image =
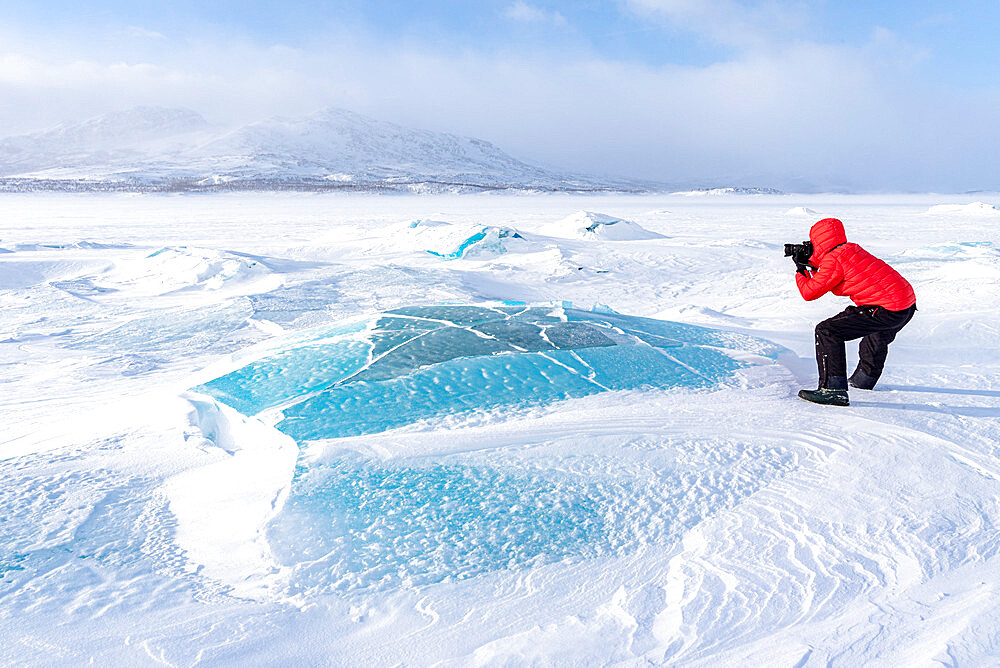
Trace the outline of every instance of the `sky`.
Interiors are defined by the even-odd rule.
[[[790,190],[920,191],[958,192],[1000,189],[1000,42],[994,37],[1000,21],[1000,2],[990,1],[684,0],[418,2],[306,1],[34,2],[0,0],[0,136],[20,134],[139,105],[187,107],[220,124],[239,124],[277,115],[301,115],[334,105],[403,125],[484,138],[523,160],[562,170],[640,178],[694,186],[767,186]]]

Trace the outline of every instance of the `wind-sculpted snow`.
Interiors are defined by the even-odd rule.
[[[1000,259],[1000,245],[989,241],[965,241],[912,248],[908,249],[900,254],[904,261],[924,261],[941,262],[972,261],[982,263],[997,263]]]
[[[129,244],[105,244],[86,241],[69,243],[16,244],[10,249],[1,249],[11,255],[0,274],[0,289],[10,289],[43,282],[64,282],[71,290],[102,293],[122,291],[143,295],[158,295],[178,291],[235,291],[245,293],[270,290],[281,283],[271,265],[278,263],[277,270],[288,270],[279,260],[227,251],[185,246],[172,246],[153,249],[135,249]],[[113,261],[98,259],[103,251],[120,250]]]
[[[787,451],[713,442],[669,470],[631,469],[631,463],[595,458],[578,458],[551,466],[511,462],[501,465],[468,455],[387,463],[348,457],[298,467],[288,502],[269,527],[269,537],[276,559],[294,570],[289,583],[293,593],[365,589],[390,589],[462,580],[495,571],[622,554],[644,545],[667,546],[705,517],[730,508],[794,466],[794,457]]]
[[[818,212],[810,208],[801,206],[797,206],[787,210],[784,215],[791,216],[816,216]]]
[[[294,326],[301,322],[309,323],[310,320],[320,320],[330,304],[334,304],[343,293],[327,280],[315,280],[296,285],[287,286],[263,293],[251,295],[247,297],[253,309],[253,317],[283,326]]]
[[[0,201],[0,665],[212,665],[657,666],[998,665],[1000,541],[1000,332],[997,218],[970,210],[924,214],[933,204],[968,206],[970,196],[716,196],[595,199],[591,197],[324,197],[268,194],[207,197],[13,196]],[[781,244],[806,238],[810,224],[828,214],[844,219],[851,237],[899,270],[915,286],[921,310],[893,344],[877,390],[852,392],[849,409],[833,409],[799,401],[795,392],[815,382],[813,326],[845,306],[845,298],[799,299]],[[589,208],[670,236],[650,242],[548,235],[547,225]],[[517,229],[525,239],[502,238],[507,252],[444,258],[476,233],[490,227]],[[575,310],[553,299],[603,305],[661,320]]]
[[[241,300],[228,305],[173,309],[145,314],[103,331],[81,337],[68,344],[68,348],[101,351],[114,354],[126,354],[133,357],[141,357],[152,363],[160,357],[204,350],[228,351],[238,346],[242,339],[245,322],[251,311],[247,303]]]
[[[963,216],[970,217],[995,217],[1000,216],[1000,206],[994,205],[979,201],[966,204],[943,204],[930,207],[926,212],[927,215]]]
[[[646,229],[634,222],[605,214],[586,211],[581,210],[544,228],[545,233],[558,237],[577,238],[588,240],[623,241],[661,239],[663,235]]]
[[[992,241],[960,241],[907,248],[894,260],[894,264],[905,276],[918,272],[929,279],[920,294],[919,300],[946,300],[954,307],[974,312],[979,311],[982,304],[996,295],[996,286],[1000,279],[1000,244]],[[968,331],[959,334],[967,343],[975,340],[985,344],[995,336],[996,329],[991,325],[984,327],[981,319],[979,326],[970,328],[967,323],[953,323]],[[945,325],[945,331],[952,325]]]
[[[92,279],[96,286],[113,289],[127,288],[132,291],[153,294],[160,294],[178,290],[214,290],[251,285],[270,278],[271,270],[258,258],[222,251],[183,246],[160,248],[141,256],[121,260],[107,272]]]
[[[396,309],[356,323],[297,335],[285,346],[252,363],[196,388],[248,415],[279,408],[284,416],[277,427],[299,441],[372,433],[446,415],[541,404],[608,391],[641,388],[705,387],[718,383],[743,364],[725,350],[774,356],[776,347],[754,338],[677,323],[548,306],[501,305],[497,306],[421,306]]]
[[[70,250],[84,249],[85,250],[102,250],[125,249],[134,247],[127,243],[103,243],[93,242],[86,240],[81,240],[76,242],[60,243],[27,243],[15,244],[12,249],[2,249],[6,252],[35,251]]]

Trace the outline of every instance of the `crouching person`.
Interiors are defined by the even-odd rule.
[[[910,283],[888,264],[872,255],[856,244],[848,243],[842,222],[832,217],[818,221],[810,230],[811,256],[805,257],[809,244],[792,248],[803,249],[793,257],[797,265],[796,283],[802,297],[809,302],[829,292],[835,295],[850,297],[855,305],[817,325],[815,331],[816,354],[819,377],[818,390],[800,390],[799,397],[814,403],[849,406],[848,387],[872,390],[883,372],[889,345],[897,334],[912,318],[916,310],[915,293]],[[848,380],[845,348],[845,341],[861,338],[858,366]]]

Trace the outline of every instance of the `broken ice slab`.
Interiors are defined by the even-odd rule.
[[[673,322],[547,305],[445,305],[407,307],[373,315],[343,327],[333,336],[329,329],[301,332],[260,359],[195,388],[248,415],[280,407],[283,417],[276,427],[301,442],[377,432],[432,418],[490,410],[516,409],[613,390],[712,386],[746,363],[735,358],[734,352],[776,357],[777,347],[754,337]]]
[[[488,256],[506,254],[509,250],[507,240],[524,240],[523,236],[514,229],[503,227],[487,226],[464,239],[451,249],[442,251],[428,250],[429,254],[445,259],[456,259],[468,257]]]

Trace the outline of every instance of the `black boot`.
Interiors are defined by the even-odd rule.
[[[820,388],[816,390],[799,390],[798,396],[807,401],[819,404],[841,406],[849,406],[849,399],[847,390],[839,389]]]
[[[872,390],[877,382],[879,378],[870,376],[862,371],[859,366],[848,380],[850,387],[867,390]]]
[[[799,391],[798,396],[807,401],[820,404],[842,406],[848,406],[849,402],[847,389],[848,387],[848,379],[844,376],[829,376],[820,380],[821,386],[816,390],[803,390]]]

